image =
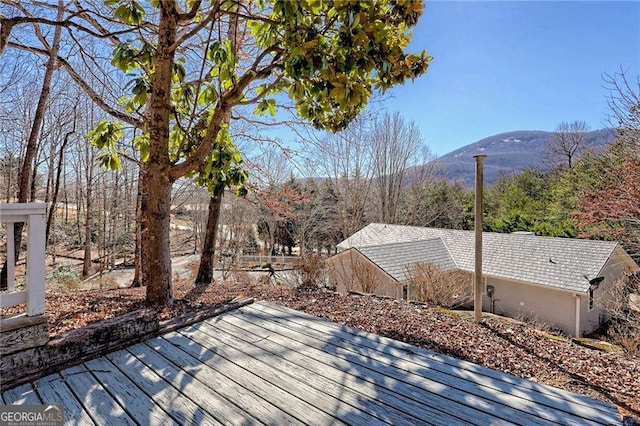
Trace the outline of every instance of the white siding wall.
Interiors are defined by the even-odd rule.
[[[573,293],[501,279],[487,277],[487,285],[494,286],[495,313],[501,315],[517,318],[523,316],[544,323],[549,324],[572,336],[575,334],[575,298]],[[491,313],[491,299],[485,294],[483,298],[483,310]]]

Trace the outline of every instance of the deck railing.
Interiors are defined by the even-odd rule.
[[[45,203],[0,203],[0,222],[6,225],[7,290],[0,295],[0,307],[4,308],[27,303],[27,316],[35,316],[44,314],[45,300]],[[16,263],[14,247],[14,223],[24,222],[27,228],[26,275],[26,289],[17,291],[15,287],[15,271]]]

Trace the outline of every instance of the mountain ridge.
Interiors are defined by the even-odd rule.
[[[475,178],[475,161],[473,156],[481,154],[487,155],[484,164],[484,180],[486,185],[490,185],[502,175],[516,173],[529,168],[545,169],[544,161],[545,145],[553,137],[554,132],[535,130],[518,130],[496,134],[459,148],[436,159],[441,175],[452,181],[458,181],[469,187],[473,185]],[[586,132],[586,147],[599,151],[606,144],[615,140],[615,134],[613,129],[604,128]]]

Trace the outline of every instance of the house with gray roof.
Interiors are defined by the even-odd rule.
[[[572,336],[579,336],[592,331],[608,318],[600,306],[607,296],[607,288],[625,274],[640,271],[639,267],[617,242],[535,236],[529,233],[502,234],[485,232],[483,236],[483,276],[484,282],[483,311],[514,317],[523,317],[546,323]],[[468,231],[372,223],[338,244],[339,253],[329,260],[330,276],[339,290],[355,290],[402,298],[407,296],[407,286],[410,286],[408,272],[414,264],[423,263],[439,265],[444,271],[459,270],[472,274],[474,270],[474,231]]]

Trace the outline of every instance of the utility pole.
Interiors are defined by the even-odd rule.
[[[482,319],[482,253],[483,243],[482,245],[483,231],[483,162],[487,155],[474,155],[476,161],[475,178],[476,183],[475,190],[475,260],[474,287],[474,319],[476,323],[480,323]]]

